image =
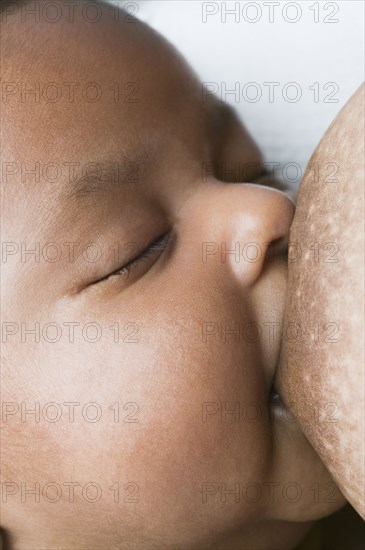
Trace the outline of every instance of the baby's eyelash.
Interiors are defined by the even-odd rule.
[[[126,274],[128,275],[134,267],[136,267],[139,263],[144,260],[157,251],[163,251],[167,246],[170,236],[169,234],[164,234],[155,241],[143,251],[135,258],[117,270],[110,274],[102,280],[105,281],[112,277]]]

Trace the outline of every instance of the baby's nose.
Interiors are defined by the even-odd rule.
[[[283,192],[257,184],[222,184],[218,182],[213,182],[197,193],[193,200],[189,201],[185,210],[190,228],[192,241],[198,235],[202,240],[201,259],[203,263],[220,264],[225,264],[227,269],[239,280],[240,284],[248,287],[254,284],[260,276],[267,261],[272,261],[275,257],[280,256],[287,247],[290,227],[293,219],[295,208],[293,201]]]
[[[231,248],[235,247],[239,249],[240,255],[240,261],[232,253],[230,265],[232,271],[246,287],[254,284],[262,272],[266,262],[273,260],[281,255],[288,245],[289,232],[295,209],[294,204],[288,196],[280,191],[259,185],[243,184],[240,189],[234,186],[231,199],[234,204],[231,209],[231,221],[227,235],[227,242],[231,242]],[[235,243],[241,243],[241,247]]]

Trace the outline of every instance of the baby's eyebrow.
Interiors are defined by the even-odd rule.
[[[127,154],[121,154],[119,160],[99,160],[87,163],[82,168],[82,175],[78,177],[71,177],[59,195],[59,199],[62,203],[67,204],[92,195],[106,194],[119,190],[132,184],[136,185],[139,181],[140,165],[140,160],[138,163],[135,156],[131,156]]]
[[[142,188],[142,175],[145,171],[145,163],[155,156],[153,152],[143,147],[122,148],[114,157],[107,153],[95,160],[84,163],[67,163],[74,166],[75,170],[69,170],[61,185],[56,187],[50,187],[47,200],[43,202],[41,217],[43,227],[49,227],[49,231],[58,233],[66,228],[76,227],[80,222],[84,226],[85,218],[90,221],[94,219],[95,210],[90,210],[106,204],[106,200],[113,200],[124,195],[127,199],[119,204],[128,204],[127,197]]]

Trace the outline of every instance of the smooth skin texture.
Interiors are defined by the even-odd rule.
[[[2,401],[32,408],[52,402],[60,403],[63,414],[58,422],[36,421],[32,415],[9,414],[2,418],[2,482],[15,482],[20,489],[1,503],[2,527],[9,532],[13,548],[62,549],[130,548],[147,549],[291,549],[309,529],[311,522],[340,508],[345,501],[296,422],[268,401],[280,351],[280,331],[270,338],[266,323],[279,328],[283,321],[287,276],[286,246],[294,211],[293,202],[282,192],[262,185],[224,181],[222,165],[234,160],[247,169],[262,162],[259,151],[231,111],[216,102],[203,103],[200,83],[175,51],[159,35],[140,22],[115,22],[111,11],[104,6],[102,19],[93,25],[76,15],[71,25],[65,17],[55,24],[10,17],[1,29],[2,78],[7,82],[43,83],[98,82],[104,92],[99,102],[89,102],[79,96],[50,103],[12,93],[1,107],[2,163],[36,165],[79,163],[74,179],[64,176],[56,183],[17,172],[2,184],[2,240],[32,248],[54,242],[66,251],[65,243],[79,243],[73,257],[65,253],[55,262],[10,253],[2,266],[2,320],[28,328],[53,322],[63,327],[62,338],[55,343],[28,334],[21,341],[21,328],[2,344]],[[125,159],[138,165],[138,181],[112,183],[112,177],[97,178],[76,182],[87,162],[117,162]],[[256,421],[218,413],[203,420],[203,404],[209,402],[230,409],[250,403],[260,412]],[[125,264],[129,242],[138,254],[164,234],[170,237],[163,250],[161,242],[126,275],[106,277]],[[202,332],[205,323],[242,329],[250,323],[261,328],[261,337],[227,335],[225,340],[218,331],[204,340]],[[64,323],[79,323],[80,327],[96,321],[102,329],[102,338],[93,344],[76,331],[71,343]],[[91,505],[76,486],[74,502],[70,502],[69,483],[99,483],[103,497]],[[136,84],[138,102],[115,101],[109,90],[114,82]],[[233,250],[237,244],[257,243],[262,252],[256,261],[220,252]],[[137,403],[139,423],[115,422],[110,406],[121,402],[122,419],[132,412],[125,403]],[[87,422],[79,411],[82,405],[96,401],[104,412],[99,422]],[[90,242],[99,243],[103,256],[93,264],[80,253]],[[63,488],[60,502],[49,502],[56,489],[43,494],[42,489],[52,481]],[[40,500],[21,492],[21,482],[29,489],[40,483]],[[217,244],[219,251],[203,259],[202,247],[205,242]],[[128,322],[137,326],[136,342],[126,342]],[[64,402],[80,403],[72,423]],[[204,163],[212,163],[216,169],[207,179],[202,176]],[[118,482],[122,488],[118,504],[110,487]],[[120,341],[116,344],[111,326],[122,326]],[[123,502],[137,488],[138,502]],[[224,491],[238,487],[240,494],[224,496]],[[123,253],[114,257],[115,242]],[[203,494],[207,483],[212,494]]]
[[[303,329],[299,338],[284,338],[280,365],[277,376],[277,386],[299,420],[306,434],[341,488],[343,493],[361,516],[365,519],[365,454],[365,448],[364,306],[364,85],[362,85],[341,111],[329,128],[310,161],[300,187],[297,209],[290,233],[293,261],[289,263],[289,279],[288,300],[284,326],[294,322]]]

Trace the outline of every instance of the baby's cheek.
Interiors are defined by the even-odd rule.
[[[39,517],[52,517],[56,525],[62,520],[84,537],[93,532],[96,519],[114,524],[114,533],[139,533],[152,538],[161,531],[162,522],[168,525],[172,539],[184,541],[184,529],[178,527],[188,520],[197,541],[204,526],[211,532],[213,537],[229,528],[234,528],[261,517],[262,501],[251,502],[242,498],[222,508],[224,492],[249,483],[266,481],[269,451],[268,418],[264,413],[258,422],[238,421],[235,415],[222,414],[222,406],[228,410],[235,407],[235,403],[263,401],[257,381],[248,368],[235,364],[234,355],[229,357],[224,346],[205,346],[195,330],[189,334],[166,328],[160,330],[157,342],[155,327],[139,324],[140,330],[134,341],[116,343],[112,334],[93,343],[80,339],[76,342],[42,343],[28,350],[28,369],[22,368],[19,380],[27,381],[14,394],[30,411],[39,402],[39,415],[26,414],[24,423],[17,414],[11,420],[17,430],[9,430],[8,447],[14,455],[7,458],[7,479],[40,486],[40,502],[37,506],[27,497],[26,509]],[[54,504],[46,498],[56,496],[61,491],[60,501]],[[15,451],[20,446],[27,449],[26,454],[20,457]],[[121,513],[128,520],[120,522]]]
[[[133,519],[134,531],[143,530],[152,534],[161,531],[161,520],[172,526],[178,526],[187,521],[198,529],[199,523],[214,531],[244,523],[254,517],[259,517],[262,503],[246,502],[241,498],[221,511],[222,505],[221,485],[223,481],[228,490],[252,482],[266,480],[265,471],[269,445],[269,440],[265,415],[260,422],[237,422],[233,415],[222,416],[220,407],[234,408],[236,402],[258,400],[259,393],[253,380],[245,379],[242,369],[232,365],[229,379],[227,379],[227,354],[211,356],[206,347],[193,346],[190,354],[182,353],[176,337],[168,338],[166,332],[157,345],[152,345],[146,329],[146,340],[118,355],[109,352],[108,372],[93,389],[98,390],[98,399],[106,414],[96,426],[85,426],[82,435],[82,454],[86,449],[89,462],[88,474],[97,478],[108,472],[109,484],[133,482],[138,489],[138,516]],[[75,455],[80,454],[80,441],[74,434],[73,441]],[[95,371],[99,370],[102,353],[94,353]],[[182,541],[183,533],[175,533],[176,539]],[[119,408],[119,421],[115,421],[117,408]],[[81,461],[78,465],[82,476],[83,466]],[[92,399],[92,392],[88,391],[88,399]],[[181,349],[187,349],[184,341]]]

